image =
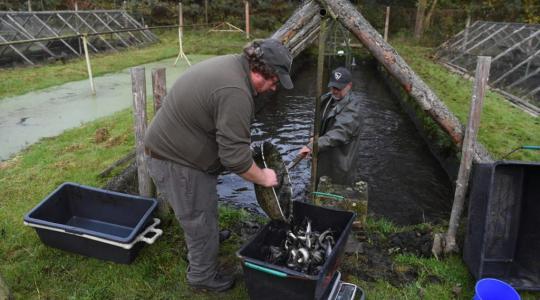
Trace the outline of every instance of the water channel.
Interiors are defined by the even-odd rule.
[[[131,81],[129,68],[122,71],[94,78],[96,89],[96,95],[91,94],[90,85],[88,80],[75,81],[18,96],[0,100],[0,161],[7,159],[12,155],[44,137],[56,136],[67,129],[77,127],[82,123],[91,121],[132,106]],[[152,95],[151,78],[151,72],[152,68],[166,67],[167,77],[167,86],[171,86],[174,81],[185,69],[187,65],[182,61],[174,68],[174,58],[156,62],[143,65],[146,69],[147,95]],[[190,55],[190,60],[194,63],[210,57],[201,55]]]
[[[368,182],[369,210],[373,214],[386,217],[398,224],[417,224],[425,221],[436,222],[448,217],[451,209],[452,189],[448,177],[441,167],[408,117],[376,71],[373,63],[360,63],[353,72],[353,92],[357,94],[361,100],[362,111],[360,121],[360,143],[358,157],[358,179]],[[301,146],[307,143],[313,125],[316,73],[315,64],[301,68],[294,79],[295,88],[290,91],[281,90],[256,116],[252,129],[253,143],[269,140],[277,145],[286,163],[292,160]],[[255,206],[255,198],[252,185],[241,180],[235,175],[227,174],[220,177],[218,191],[221,199]],[[300,200],[308,196],[304,193],[309,188],[310,172],[309,161],[305,160],[290,173],[293,184],[294,199]]]

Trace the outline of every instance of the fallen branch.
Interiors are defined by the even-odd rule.
[[[113,170],[119,166],[124,164],[129,161],[134,159],[135,157],[135,151],[131,151],[131,152],[127,154],[127,155],[116,161],[103,171],[97,175],[102,178],[108,176]]]

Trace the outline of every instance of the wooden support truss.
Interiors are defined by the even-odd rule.
[[[499,89],[512,96],[512,101],[527,110],[533,108],[536,113],[540,113],[540,89],[537,84],[540,80],[540,24],[529,24],[494,22],[478,21],[456,35],[438,48],[436,56],[443,63],[461,70],[469,74],[474,74],[477,56],[491,56],[492,58],[489,82],[490,86]]]
[[[121,48],[141,46],[159,41],[157,36],[147,30],[137,21],[124,10],[94,10],[92,11],[66,11],[0,12],[0,66],[16,62],[22,62],[32,65],[41,60],[47,59],[51,60],[62,59],[71,56],[82,56],[83,52],[81,48],[80,35],[89,34],[88,41],[89,48],[95,53],[106,50],[117,51]],[[17,42],[23,40],[28,41],[22,44]]]

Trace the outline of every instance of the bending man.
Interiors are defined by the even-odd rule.
[[[254,95],[276,90],[279,81],[287,90],[293,87],[289,74],[293,56],[278,40],[269,39],[254,42],[244,48],[243,54],[219,56],[194,65],[176,80],[159,111],[148,128],[145,138],[148,169],[162,197],[167,199],[183,229],[188,250],[189,267],[187,274],[188,284],[193,287],[220,292],[232,287],[235,279],[217,273],[217,258],[219,242],[217,203],[217,175],[226,168],[247,180],[266,187],[277,185],[276,172],[270,169],[261,169],[252,161],[250,127],[254,112]]]

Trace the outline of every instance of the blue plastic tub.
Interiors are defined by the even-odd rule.
[[[63,183],[24,217],[25,224],[34,228],[42,242],[49,246],[88,256],[120,263],[131,263],[135,258],[143,243],[152,244],[163,232],[155,227],[159,224],[159,219],[153,219],[152,216],[157,206],[157,201],[153,199],[114,192],[73,183]]]
[[[497,279],[491,278],[485,278],[480,280],[476,283],[475,290],[475,295],[472,300],[519,300],[521,299],[518,293],[512,286],[505,282]]]

